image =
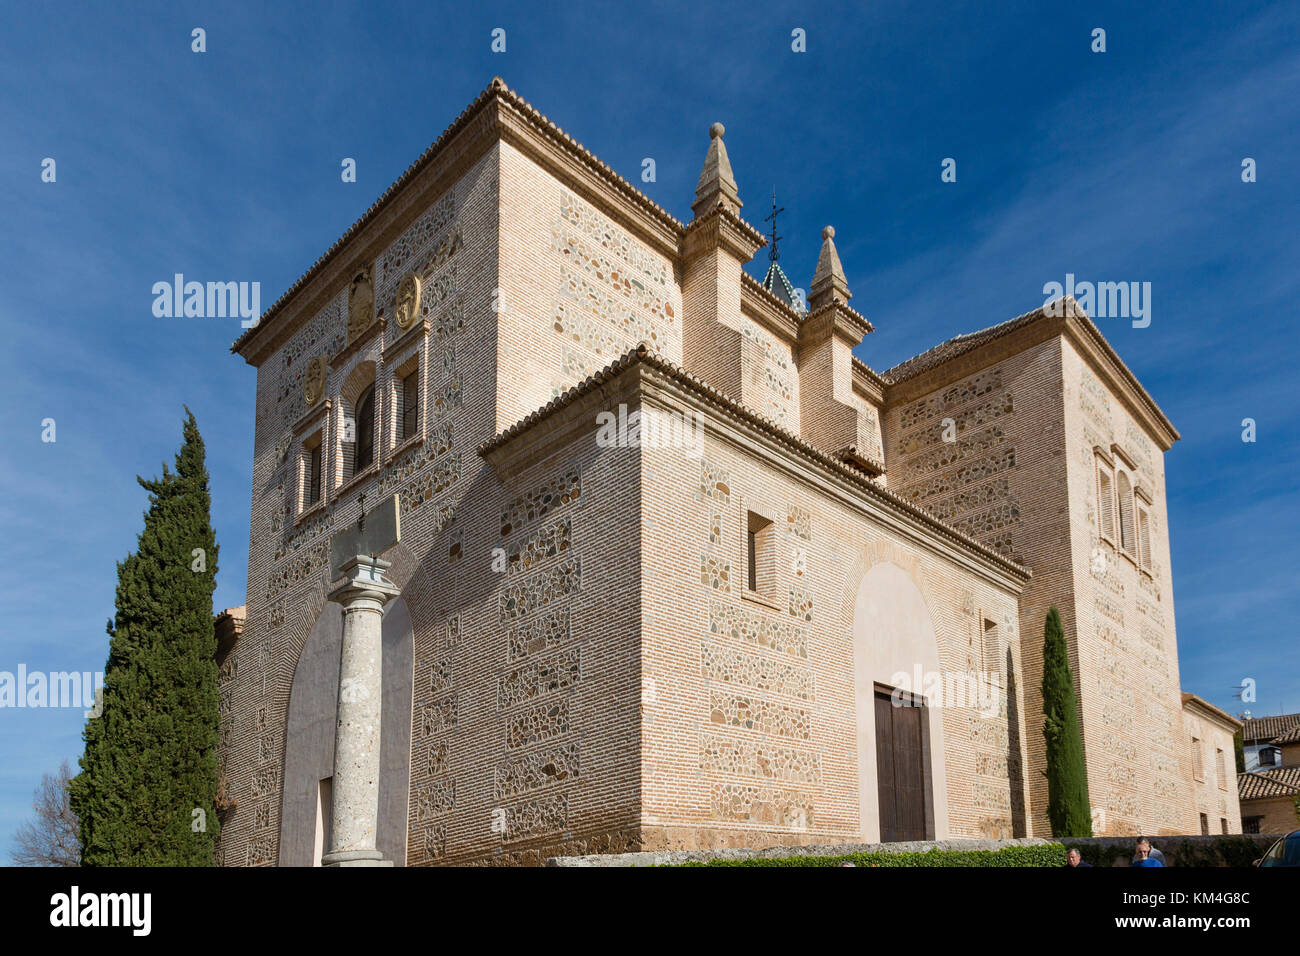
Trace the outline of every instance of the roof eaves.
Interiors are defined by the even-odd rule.
[[[660,371],[733,415],[759,428],[802,456],[852,481],[869,494],[901,511],[1023,580],[1033,577],[1030,569],[1006,557],[939,519],[932,514],[871,481],[862,469],[846,463],[808,443],[782,426],[756,413],[642,344],[480,445],[477,452],[482,457],[486,457],[538,423],[604,385],[635,363],[643,362]]]

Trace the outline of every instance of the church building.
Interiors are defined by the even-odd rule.
[[[869,367],[871,322],[857,308],[829,225],[812,275],[791,280],[774,255],[762,282],[745,270],[766,239],[746,218],[720,123],[711,127],[689,222],[676,220],[497,78],[232,348],[258,371],[246,612],[228,622],[221,644],[222,865],[536,863],[567,853],[1049,835],[1040,688],[1044,616],[1059,608],[1076,681],[1095,833],[1198,833],[1208,818],[1240,832],[1236,788],[1206,784],[1189,727],[1209,741],[1224,715],[1179,690],[1163,456],[1180,435],[1073,298],[952,339],[885,372]]]

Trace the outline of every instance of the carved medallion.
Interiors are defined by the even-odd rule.
[[[324,394],[327,368],[324,356],[314,356],[308,364],[303,383],[304,395],[308,407],[314,406]]]
[[[347,338],[350,343],[370,326],[374,315],[374,294],[370,270],[366,269],[357,274],[352,281],[348,299],[348,313]]]
[[[418,315],[422,284],[420,277],[414,273],[410,273],[403,278],[398,287],[394,311],[394,318],[399,329],[405,331],[413,325]]]

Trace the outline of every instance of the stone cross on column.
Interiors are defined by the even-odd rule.
[[[324,866],[390,866],[376,847],[379,796],[382,675],[382,619],[384,605],[401,592],[384,574],[392,564],[377,557],[400,541],[400,511],[398,495],[392,495],[367,513],[361,496],[361,513],[357,525],[334,535],[331,544],[331,580],[345,579],[328,597],[343,606],[342,643],[332,790],[330,847],[321,860]]]

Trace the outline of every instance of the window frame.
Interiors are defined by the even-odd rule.
[[[1097,502],[1097,527],[1099,538],[1113,545],[1117,545],[1115,494],[1115,479],[1113,466],[1097,453],[1095,482]]]

